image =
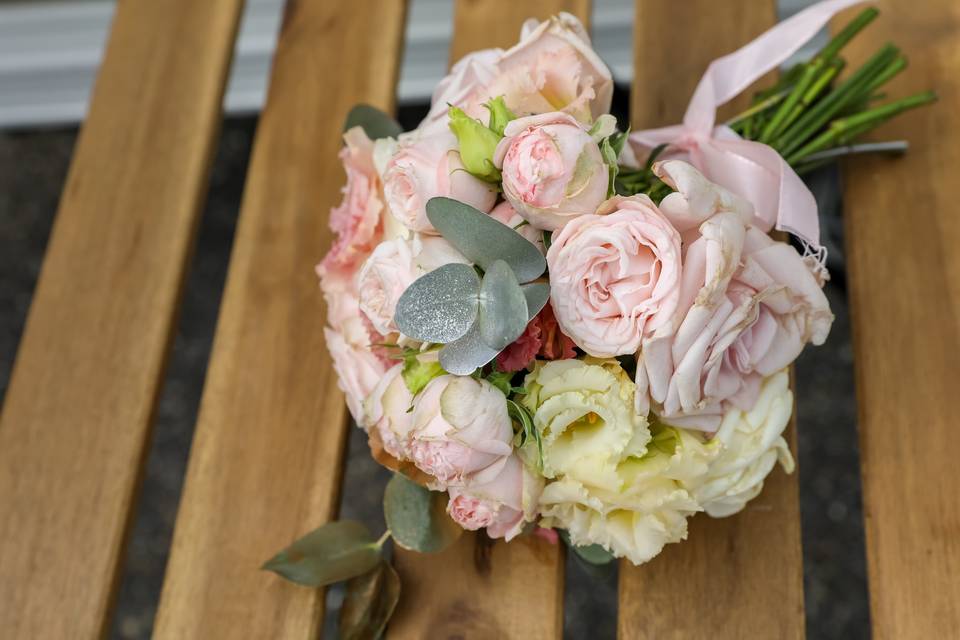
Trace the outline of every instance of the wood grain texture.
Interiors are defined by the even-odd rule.
[[[345,114],[357,101],[392,110],[405,16],[405,2],[298,0],[288,4],[274,60],[268,98],[258,126],[238,227],[155,631],[155,638],[316,638],[323,611],[323,592],[295,586],[258,567],[288,543],[332,518],[336,513],[347,423],[345,406],[323,339],[324,311],[313,268],[332,240],[327,217],[345,179],[337,157]]]
[[[561,638],[563,630],[563,597],[564,555],[560,546],[552,546],[538,538],[519,539],[507,544],[500,541],[488,546],[483,539],[468,533],[457,544],[438,555],[425,555],[397,550],[394,562],[404,585],[397,611],[389,626],[388,635],[392,640],[449,639],[482,640],[489,638]],[[454,37],[451,52],[451,61],[477,49],[494,46],[509,47],[518,40],[520,25],[529,17],[545,18],[560,11],[568,11],[588,22],[590,8],[587,0],[543,0],[521,3],[508,0],[459,0],[456,5]]]
[[[635,567],[626,562],[620,564],[619,637],[625,639],[646,638],[803,638],[804,630],[801,536],[796,472],[788,477],[778,467],[769,477],[763,492],[738,515],[716,520],[702,514],[692,518],[687,541],[667,547],[662,554],[646,565]],[[632,118],[634,129],[679,122],[695,85],[710,61],[743,45],[774,23],[774,3],[739,0],[719,6],[709,0],[669,4],[661,0],[638,0],[635,36],[635,78]],[[669,47],[664,40],[697,42],[697,47]],[[793,452],[797,447],[791,425],[789,438]]]
[[[887,40],[900,45],[910,60],[909,69],[889,86],[890,97],[933,88],[940,94],[940,103],[905,115],[875,132],[875,139],[907,139],[911,147],[905,157],[892,159],[862,158],[843,166],[848,277],[854,345],[873,638],[898,640],[955,636],[960,628],[960,475],[956,474],[960,451],[955,404],[960,384],[960,183],[960,6],[955,0],[932,0],[924,3],[884,0],[877,3],[881,16],[850,45],[850,59],[863,60]]]
[[[0,425],[0,634],[5,638],[95,638],[105,633],[129,519],[176,314],[177,303],[203,199],[221,113],[222,98],[242,0],[119,2],[89,113],[76,148],[8,390]]]

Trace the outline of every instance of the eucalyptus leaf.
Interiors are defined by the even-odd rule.
[[[381,637],[400,597],[401,585],[399,576],[388,562],[382,560],[374,569],[362,575],[350,579],[346,584],[345,596],[340,611],[338,622],[338,639],[343,640],[369,640]]]
[[[484,343],[480,335],[479,321],[464,336],[445,345],[439,352],[439,361],[444,370],[455,375],[469,375],[495,358],[499,351],[491,348]]]
[[[514,273],[504,261],[496,260],[485,273],[481,284],[478,320],[481,338],[485,344],[493,349],[501,350],[518,338],[524,331],[528,322],[528,313],[526,299]]]
[[[536,246],[510,227],[467,204],[446,197],[435,197],[428,201],[426,207],[428,219],[443,236],[468,259],[486,271],[498,260],[503,260],[513,271],[519,283],[529,282],[540,276],[546,268],[546,261]]]
[[[425,553],[434,553],[442,551],[459,538],[463,531],[446,513],[447,493],[430,491],[400,474],[395,474],[387,485],[384,496],[384,514],[387,526],[395,542],[403,548]]]
[[[547,283],[538,282],[521,285],[521,289],[526,300],[528,313],[528,318],[531,319],[537,315],[543,308],[549,299],[550,293],[550,289]]]
[[[449,343],[465,335],[476,321],[479,304],[480,278],[471,266],[458,263],[450,263],[442,266],[420,277],[407,288],[398,301],[395,313],[396,324],[403,334],[418,340],[436,343]]]
[[[358,104],[351,109],[346,118],[344,126],[344,131],[360,125],[371,140],[390,137],[396,138],[399,134],[403,133],[402,127],[391,117],[382,111],[368,104]]]
[[[362,523],[344,519],[326,524],[299,539],[265,563],[262,568],[276,573],[288,580],[305,586],[319,587],[360,575],[372,569],[381,560],[381,547]]]

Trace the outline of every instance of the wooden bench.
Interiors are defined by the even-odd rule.
[[[242,0],[166,0],[119,3],[107,53],[69,175],[0,420],[0,636],[20,639],[94,638],[105,635],[183,281],[199,217],[221,114],[221,102]],[[156,638],[316,638],[323,619],[324,594],[288,584],[257,569],[278,547],[336,516],[348,417],[322,340],[322,303],[311,268],[331,240],[325,218],[343,180],[336,158],[343,115],[357,101],[392,110],[406,12],[402,0],[289,0],[275,57],[267,103],[260,119],[155,631]],[[960,629],[960,443],[951,402],[960,388],[960,128],[960,30],[951,0],[880,0],[883,18],[854,44],[863,51],[893,36],[911,57],[911,72],[897,82],[897,89],[937,87],[940,105],[902,118],[886,132],[912,141],[906,159],[861,160],[844,172],[847,236],[855,338],[873,634],[878,638],[937,638]],[[797,478],[777,472],[747,511],[726,520],[693,519],[689,539],[642,568],[620,567],[619,634],[622,638],[791,638],[805,633]],[[563,550],[535,538],[493,547],[488,569],[478,570],[471,535],[438,557],[395,554],[406,592],[388,633],[391,638],[560,638],[563,632]],[[756,36],[775,20],[774,2],[694,0],[637,0],[632,123],[639,127],[677,121],[706,62]],[[473,49],[513,43],[522,19],[567,10],[589,20],[589,0],[457,0],[452,58]]]

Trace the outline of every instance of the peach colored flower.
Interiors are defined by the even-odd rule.
[[[664,198],[660,208],[680,231],[684,239],[683,278],[679,301],[672,319],[644,341],[637,368],[638,411],[653,408],[668,424],[715,431],[728,404],[748,410],[756,400],[762,379],[792,363],[805,343],[820,344],[826,339],[833,317],[812,267],[789,244],[774,241],[752,224],[753,206],[711,182],[690,165],[680,161],[667,161],[654,167],[659,176],[679,191]]]
[[[530,472],[516,455],[509,455],[499,474],[485,483],[473,483],[463,487],[451,487],[449,491],[448,512],[454,521],[467,530],[486,529],[490,538],[504,538],[509,541],[521,533],[525,522],[533,520],[536,514],[536,508],[543,485],[543,478]]]
[[[681,260],[680,235],[646,195],[615,197],[602,204],[596,215],[584,215],[570,222],[556,235],[547,256],[550,274],[551,301],[560,328],[591,356],[606,357],[635,353],[644,338],[669,321],[677,306],[680,294]]]
[[[438,487],[456,486],[469,482],[485,483],[499,474],[512,450],[513,428],[508,414],[504,395],[485,380],[477,380],[468,376],[456,376],[448,374],[432,379],[417,397],[414,406],[409,456],[419,469],[436,478]]]
[[[457,140],[451,132],[442,130],[428,135],[415,134],[402,142],[396,152],[387,163],[384,174],[384,192],[391,214],[408,229],[419,232],[436,233],[426,214],[426,204],[429,199],[440,196],[449,197],[468,204],[484,212],[489,212],[496,200],[496,194],[491,185],[476,178],[464,170],[457,148]]]
[[[583,126],[568,114],[553,112],[514,120],[505,127],[504,137],[497,146],[493,163],[502,171],[502,184],[505,197],[513,206],[517,213],[537,228],[551,230],[559,229],[570,220],[585,214],[592,214],[606,197],[609,183],[609,170],[603,159],[598,145]]]

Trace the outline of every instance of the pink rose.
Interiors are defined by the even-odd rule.
[[[489,383],[466,376],[443,375],[430,381],[417,397],[414,406],[410,448],[411,459],[419,469],[436,478],[440,487],[460,485],[468,481],[484,483],[499,474],[512,450],[513,428],[508,414],[504,395]]]
[[[509,50],[489,49],[468,54],[454,65],[450,73],[438,86],[433,96],[431,110],[420,127],[433,131],[446,127],[448,107],[452,105],[460,107],[470,116],[486,123],[489,115],[482,105],[491,99],[502,96],[510,109],[519,116],[557,111],[571,114],[582,123],[588,123],[610,110],[613,88],[611,72],[593,49],[586,31],[577,18],[566,12],[542,22],[528,20],[523,26],[520,42]]]
[[[450,487],[447,511],[453,520],[465,529],[474,531],[485,527],[490,538],[504,538],[509,541],[521,533],[525,522],[535,518],[537,502],[543,486],[543,479],[529,472],[516,455],[509,455],[499,475],[484,483],[472,483],[464,487]]]
[[[826,339],[833,317],[811,264],[803,259],[790,244],[774,241],[752,224],[753,206],[711,182],[690,165],[680,161],[667,161],[654,166],[659,177],[679,191],[664,198],[660,208],[682,233],[684,239],[683,278],[679,302],[670,323],[644,341],[637,368],[637,409],[642,413],[651,407],[668,423],[710,431],[715,431],[728,404],[747,410],[755,403],[762,379],[792,363],[806,343],[820,344]]]
[[[363,410],[363,402],[372,392],[389,367],[373,350],[369,345],[351,344],[342,333],[330,328],[324,328],[324,334],[338,379],[338,386],[344,392],[348,407],[355,421],[361,426],[366,426]]]
[[[396,238],[379,244],[363,265],[358,277],[359,301],[360,308],[380,334],[386,335],[397,332],[394,315],[397,302],[405,290],[419,275],[414,260],[410,241],[403,238]]]
[[[645,336],[650,335],[671,319],[680,298],[681,256],[680,235],[646,195],[637,195],[629,198],[615,197],[602,204],[597,215],[584,215],[568,223],[555,237],[547,256],[550,274],[551,300],[559,326],[582,349],[592,356],[608,357],[636,352]]]
[[[558,230],[569,221],[584,214],[592,214],[606,197],[609,181],[609,171],[601,155],[599,147],[587,131],[570,115],[555,112],[513,120],[506,126],[503,138],[497,146],[494,159],[495,165],[502,170],[502,184],[505,197],[523,218],[539,229]]]
[[[398,460],[408,460],[409,435],[412,425],[412,415],[409,410],[413,403],[413,397],[402,376],[403,363],[395,365],[383,375],[363,405],[366,425],[371,429],[376,429],[385,451]]]
[[[387,163],[384,174],[384,193],[391,213],[402,224],[413,231],[436,233],[426,215],[425,205],[429,199],[440,196],[449,197],[468,204],[484,212],[489,212],[496,200],[496,193],[491,185],[474,177],[464,169],[460,159],[455,136],[449,131],[439,131],[426,135],[417,135],[401,145]]]
[[[321,271],[341,270],[354,271],[379,242],[382,235],[382,213],[384,205],[380,192],[381,185],[373,160],[373,144],[361,127],[355,127],[344,133],[345,146],[339,154],[348,180],[343,190],[343,198],[339,206],[331,210],[329,224],[337,237],[320,266]]]

